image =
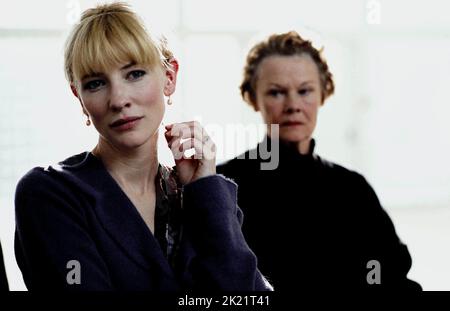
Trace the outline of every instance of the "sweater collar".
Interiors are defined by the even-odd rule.
[[[96,193],[95,199],[99,201],[93,206],[98,218],[110,235],[135,262],[145,269],[151,269],[150,261],[157,263],[169,278],[173,277],[172,271],[158,242],[150,231],[134,205],[106,169],[102,161],[90,152],[86,152],[76,157],[71,161],[64,161],[65,169],[75,169],[79,177],[90,185],[92,190]],[[164,179],[166,172],[166,168],[160,165],[158,173],[160,178]],[[169,189],[161,189],[163,194],[167,194]],[[85,159],[79,161],[81,156]]]
[[[286,143],[281,140],[278,140],[280,159],[286,158],[286,157],[295,159],[296,158],[310,158],[315,156],[315,152],[314,154],[316,143],[314,139],[311,139],[309,148],[308,153],[304,154],[299,153],[297,148],[292,145]],[[266,135],[264,139],[260,144],[265,144],[266,147],[267,145],[267,150],[271,150],[274,140],[267,135]]]

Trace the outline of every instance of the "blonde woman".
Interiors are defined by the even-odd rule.
[[[98,144],[91,151],[77,154],[55,165],[34,168],[21,179],[16,189],[16,257],[28,290],[56,289],[71,290],[185,290],[189,289],[230,290],[265,290],[270,288],[257,269],[255,256],[248,247],[241,232],[242,214],[236,204],[236,185],[223,177],[215,174],[215,146],[197,121],[166,125],[165,136],[175,158],[176,167],[172,169],[160,164],[158,159],[157,140],[165,109],[165,96],[169,98],[175,91],[179,64],[162,41],[158,45],[149,35],[136,15],[125,4],[113,3],[86,10],[67,41],[65,56],[65,70],[70,86],[86,117],[86,126],[93,125],[99,134]],[[194,147],[195,156],[186,158],[183,152]]]

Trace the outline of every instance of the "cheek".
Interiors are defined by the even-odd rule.
[[[315,98],[310,98],[312,99],[307,100],[304,106],[305,108],[305,112],[310,120],[315,122],[316,118],[317,118],[318,110],[320,106],[320,100]]]
[[[162,91],[161,93],[158,89],[152,88],[148,88],[143,90],[142,89],[141,95],[142,97],[145,101],[145,103],[150,105],[153,104],[157,104],[161,101],[163,100]]]
[[[147,108],[154,108],[162,106],[164,106],[164,98],[162,90],[162,87],[158,85],[143,85],[143,86],[137,89],[135,94],[139,99],[140,102]]]
[[[269,122],[266,123],[279,123],[281,116],[283,112],[283,108],[282,104],[270,101],[268,102],[263,103],[263,109],[261,109],[263,113],[264,117],[265,120]]]
[[[93,121],[101,120],[103,116],[107,113],[107,108],[104,103],[104,102],[100,96],[95,98],[90,97],[83,99],[83,103],[85,108]]]
[[[308,110],[307,115],[308,113],[308,125],[307,123],[308,130],[310,133],[311,134],[313,133],[316,127],[317,122],[318,110],[318,106],[314,106],[314,105]]]

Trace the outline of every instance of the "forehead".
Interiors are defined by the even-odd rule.
[[[162,57],[157,46],[141,26],[137,22],[134,18],[128,18],[125,16],[120,16],[121,20],[119,18],[105,17],[99,18],[83,25],[75,32],[71,42],[70,64],[74,80],[81,80],[85,77],[94,76],[100,73],[104,74],[113,71],[117,70],[131,62],[142,65],[146,65],[153,69],[158,65],[162,66]]]
[[[313,60],[307,53],[303,55],[283,56],[279,55],[269,56],[262,61],[258,67],[258,82],[267,83],[290,84],[299,84],[310,81],[319,83],[319,74],[317,66]]]

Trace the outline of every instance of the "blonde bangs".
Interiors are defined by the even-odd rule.
[[[83,77],[99,73],[105,73],[118,66],[132,62],[142,65],[147,65],[153,69],[156,65],[164,66],[165,61],[158,47],[149,36],[135,14],[131,12],[111,12],[83,17],[79,25],[74,30],[72,35],[69,39],[66,48],[65,63],[66,76],[70,82],[80,81]]]

